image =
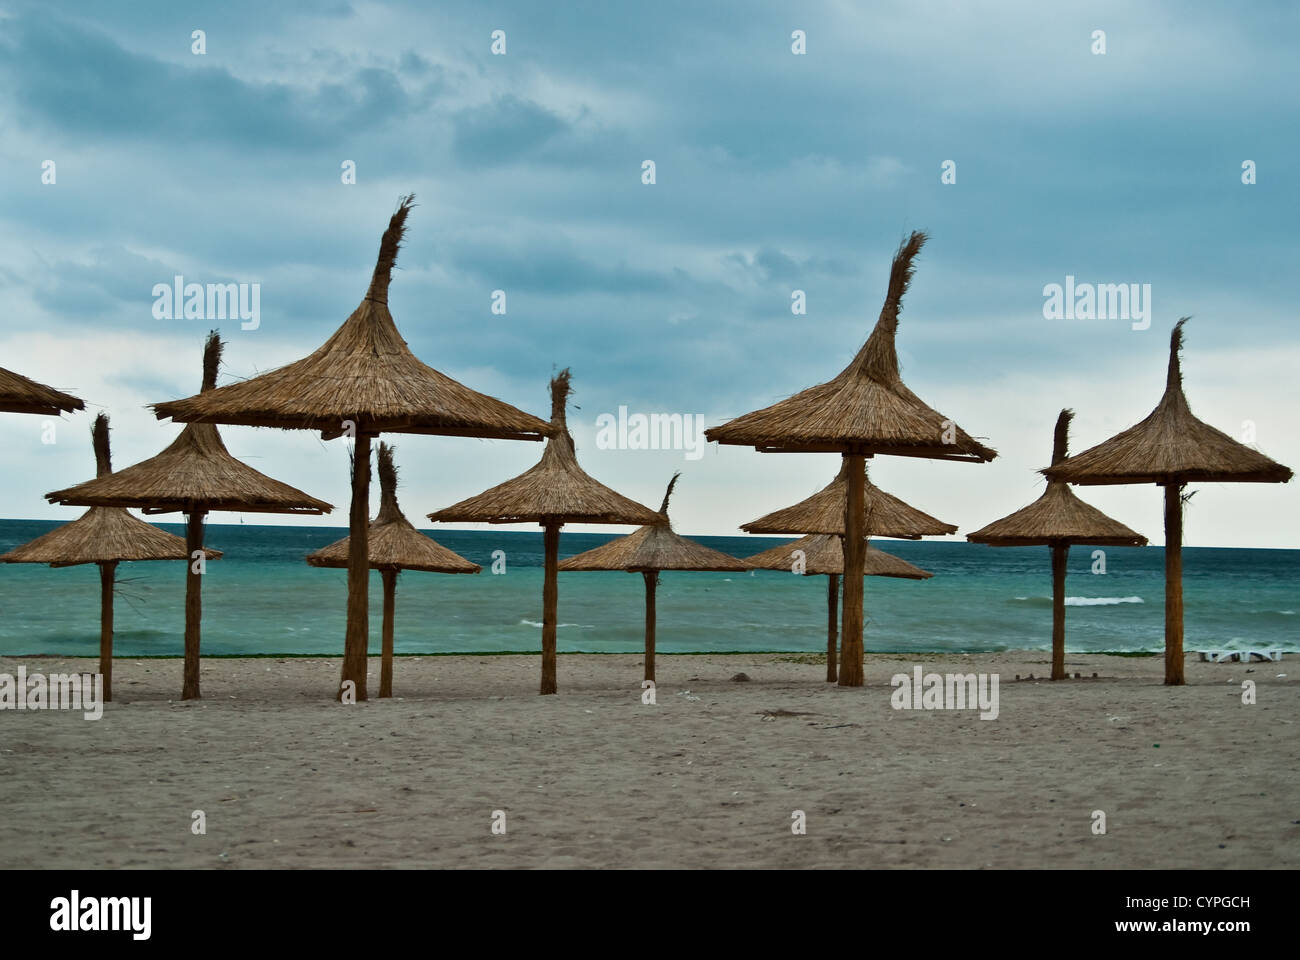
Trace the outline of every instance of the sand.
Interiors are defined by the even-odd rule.
[[[6,867],[353,868],[877,868],[1279,868],[1300,866],[1300,698],[1287,661],[1244,665],[1189,662],[1187,687],[1165,688],[1162,659],[1071,655],[1066,666],[1088,680],[1014,680],[1050,670],[1046,653],[867,658],[867,687],[851,689],[825,683],[817,658],[792,655],[659,655],[657,705],[641,703],[639,655],[561,655],[558,696],[539,697],[537,656],[398,657],[394,699],[345,706],[328,699],[341,671],[337,658],[205,660],[202,701],[180,702],[180,660],[116,660],[114,701],[97,722],[63,711],[0,711],[0,794]],[[892,710],[889,677],[921,663],[927,671],[999,674],[999,718],[982,721],[974,710]],[[95,660],[0,657],[0,673],[94,671]],[[1242,705],[1242,680],[1257,683],[1257,704]],[[796,809],[806,816],[806,835],[791,832]],[[1106,834],[1092,832],[1096,810],[1106,813]],[[505,835],[491,832],[497,810],[505,812]],[[370,659],[371,692],[377,694],[378,658]],[[201,809],[207,833],[191,831]]]

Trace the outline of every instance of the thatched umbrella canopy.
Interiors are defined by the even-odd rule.
[[[977,462],[989,462],[997,455],[911,393],[900,377],[895,342],[901,303],[911,279],[914,260],[927,236],[915,231],[898,249],[892,264],[886,299],[874,330],[851,363],[832,380],[706,431],[706,438],[725,444],[752,445],[762,452],[840,452],[850,469],[845,507],[846,565],[843,622],[844,667],[839,676],[840,685],[859,686],[863,683],[862,644],[862,545],[864,537],[864,457],[882,454]]]
[[[1143,546],[1148,539],[1076,497],[1064,482],[1050,480],[1044,493],[1031,504],[968,535],[968,541],[996,546],[1049,546],[1051,553],[1053,587],[1052,680],[1065,679],[1067,675],[1064,662],[1065,582],[1069,547],[1073,544],[1108,546]],[[1061,410],[1054,432],[1052,464],[1061,463],[1067,456],[1069,424],[1074,415],[1072,410]]]
[[[619,570],[642,573],[645,585],[645,657],[644,680],[655,681],[656,592],[659,571],[668,570],[690,571],[739,572],[752,569],[749,563],[685,538],[673,531],[668,513],[668,503],[680,474],[676,473],[670,480],[656,522],[641,527],[633,533],[567,559],[559,564],[559,571],[604,571]]]
[[[816,494],[792,506],[775,511],[740,526],[745,532],[756,534],[814,533],[844,535],[845,507],[848,495],[848,465],[844,462],[834,480]],[[868,536],[914,539],[931,535],[946,535],[956,532],[957,527],[939,520],[879,488],[864,472],[863,489],[863,524]]]
[[[327,439],[345,435],[355,438],[354,464],[349,522],[350,541],[346,638],[339,697],[349,681],[358,700],[366,699],[366,666],[368,642],[368,543],[371,440],[382,433],[395,432],[510,439],[540,440],[549,428],[544,421],[491,397],[473,391],[416,359],[399,333],[388,307],[388,287],[414,195],[403,198],[383,235],[374,274],[364,299],[342,326],[313,354],[276,370],[187,399],[153,405],[158,417],[184,421],[317,430]]]
[[[92,507],[80,517],[0,556],[0,563],[44,563],[56,568],[95,562],[100,568],[101,596],[100,672],[103,678],[104,700],[112,700],[113,592],[116,567],[119,562],[154,560],[183,560],[188,557],[185,541],[129,514],[125,509],[113,507]],[[108,417],[100,412],[91,430],[98,477],[112,474]],[[208,560],[222,556],[220,551],[206,550]]]
[[[178,437],[161,454],[127,468],[69,488],[45,494],[51,503],[104,507],[137,507],[147,514],[182,512],[187,515],[186,553],[190,560],[186,584],[185,660],[182,699],[196,699],[201,696],[199,683],[202,563],[198,562],[203,548],[204,518],[209,511],[259,512],[316,515],[329,512],[333,506],[251,468],[229,455],[215,426],[207,423],[187,424]],[[214,330],[206,340],[203,362],[203,390],[214,390],[223,344]]]
[[[812,534],[791,542],[777,545],[745,559],[754,568],[796,572],[797,566],[802,575],[822,575],[835,576],[844,574],[844,554],[842,538],[834,535]],[[866,540],[863,545],[864,563],[863,576],[879,576],[919,580],[930,579],[933,574],[902,559],[879,549]]]
[[[1165,487],[1165,684],[1184,684],[1182,569],[1181,561],[1183,488],[1189,482],[1287,482],[1293,477],[1293,471],[1194,417],[1183,392],[1180,362],[1184,317],[1177,322],[1171,334],[1166,388],[1158,405],[1147,418],[1118,435],[1042,471],[1049,480],[1085,485],[1152,483]]]
[[[84,409],[84,401],[4,368],[0,368],[0,412],[10,412],[49,415],[56,415],[64,411],[71,412]]]
[[[827,638],[827,682],[837,682],[838,638],[838,582],[844,570],[843,538],[837,535],[811,534],[791,543],[781,544],[746,559],[756,568],[789,571],[806,575],[826,575],[828,579],[827,602],[828,615]],[[876,548],[868,540],[863,543],[863,576],[880,576],[918,580],[932,578],[932,573]]]
[[[392,697],[395,591],[398,572],[409,570],[454,574],[477,574],[481,567],[437,543],[414,528],[401,511],[396,498],[397,474],[391,445],[380,442],[377,455],[381,492],[381,505],[378,515],[370,522],[368,542],[370,568],[380,571],[384,590],[380,698]],[[318,567],[347,568],[350,550],[349,538],[345,537],[306,556],[307,564]]]
[[[834,534],[843,535],[848,491],[848,464],[845,460],[835,479],[819,492],[795,505],[771,513],[740,527],[747,532],[757,534],[785,533]],[[864,471],[863,488],[863,528],[866,536],[882,536],[918,540],[921,536],[952,534],[958,527],[939,520],[913,507],[874,485]],[[827,682],[838,680],[836,649],[838,641],[839,571],[828,575],[827,597],[828,611],[828,633]],[[834,547],[842,557],[842,543]]]
[[[552,406],[549,436],[540,461],[526,472],[478,495],[428,515],[431,520],[441,522],[538,523],[544,528],[544,570],[541,695],[557,693],[556,652],[558,547],[561,526],[568,522],[621,525],[658,523],[659,516],[654,510],[620,495],[587,475],[578,464],[573,440],[567,428],[565,406],[571,389],[569,369],[565,369],[550,381]]]

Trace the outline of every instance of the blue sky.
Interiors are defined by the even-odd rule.
[[[261,284],[261,328],[247,332],[228,322],[225,382],[296,359],[318,346],[361,300],[386,218],[403,192],[419,195],[389,301],[399,327],[420,359],[474,387],[541,415],[551,372],[570,365],[576,390],[570,416],[582,462],[595,477],[653,506],[674,469],[685,471],[673,512],[683,533],[720,533],[819,489],[838,468],[832,455],[770,455],[713,446],[697,461],[676,452],[596,449],[595,417],[619,410],[702,414],[711,425],[832,377],[862,343],[878,313],[892,250],[911,228],[930,231],[899,331],[904,377],[917,394],[1002,453],[984,466],[879,458],[871,473],[880,485],[967,532],[1036,497],[1057,411],[1074,406],[1076,451],[1143,418],[1160,396],[1169,326],[1189,313],[1184,375],[1194,412],[1234,436],[1253,420],[1260,449],[1293,467],[1300,463],[1295,290],[1298,131],[1294,45],[1300,14],[1285,4],[1117,3],[393,3],[37,4],[0,3],[0,364],[68,389],[112,415],[117,466],[155,454],[179,428],[155,421],[143,405],[195,392],[205,321],[154,319],[152,287],[172,279]],[[413,518],[472,494],[533,464],[535,444],[399,436],[403,505]],[[43,445],[41,418],[2,416],[4,516],[64,518],[40,494],[91,475],[87,414],[57,424],[57,442]],[[1207,485],[1187,514],[1189,544],[1295,547],[1296,484],[1274,487]],[[346,523],[347,449],[306,432],[224,429],[236,456],[339,507],[326,523]],[[1042,288],[1071,274],[1084,283],[1151,283],[1154,312],[1149,331],[1120,320],[1044,320]],[[1088,489],[1084,497],[1160,543],[1160,498],[1153,488]],[[808,315],[790,314],[791,290],[807,291]],[[507,55],[490,54],[492,30],[506,31]],[[494,289],[507,291],[507,315],[489,312]],[[790,52],[794,29],[806,31],[807,55]],[[1242,161],[1256,162],[1257,184],[1241,184]],[[193,30],[206,31],[206,54],[191,53]],[[1091,53],[1093,30],[1106,31],[1106,54]],[[339,182],[345,160],[356,162],[356,185]],[[940,183],[943,161],[956,162],[956,184]],[[57,183],[41,183],[43,161],[56,161]],[[656,162],[656,184],[640,182],[645,159]]]

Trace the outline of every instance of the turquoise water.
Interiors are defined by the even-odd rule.
[[[881,651],[985,651],[1050,648],[1050,566],[1047,548],[994,548],[957,541],[879,542],[880,546],[936,574],[930,581],[866,579],[866,649]],[[209,564],[203,591],[203,651],[208,654],[341,654],[345,615],[346,571],[309,568],[302,556],[346,534],[337,528],[209,524],[206,542],[227,555]],[[401,574],[397,591],[396,646],[399,653],[538,650],[540,646],[542,577],[541,532],[437,530],[436,540],[485,567],[480,575]],[[826,578],[759,570],[753,573],[663,573],[658,594],[657,648],[663,652],[758,650],[823,651],[825,646]],[[1253,649],[1300,650],[1300,550],[1188,548],[1183,551],[1187,650],[1248,645]],[[1067,639],[1070,650],[1159,651],[1163,644],[1163,552],[1161,548],[1107,548],[1105,575],[1092,574],[1091,548],[1075,547],[1069,557]],[[0,654],[95,655],[98,650],[98,568],[2,564],[0,568]],[[561,651],[636,652],[642,648],[644,590],[641,575],[612,572],[560,574],[558,646]],[[178,655],[182,652],[184,567],[179,561],[119,565],[114,650],[123,655]],[[55,521],[0,521],[0,553],[53,529]],[[702,543],[741,557],[794,538],[698,537]],[[587,550],[617,535],[563,533],[561,557]],[[382,595],[378,575],[371,575],[372,651],[378,651]],[[491,575],[492,551],[506,553],[506,574]],[[158,526],[183,536],[177,523]]]

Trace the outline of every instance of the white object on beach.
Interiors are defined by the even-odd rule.
[[[1266,662],[1281,662],[1282,654],[1280,650],[1258,651],[1236,651],[1214,650],[1214,651],[1201,651],[1199,659],[1203,662],[1224,663],[1229,662],[1251,662],[1256,660]]]

